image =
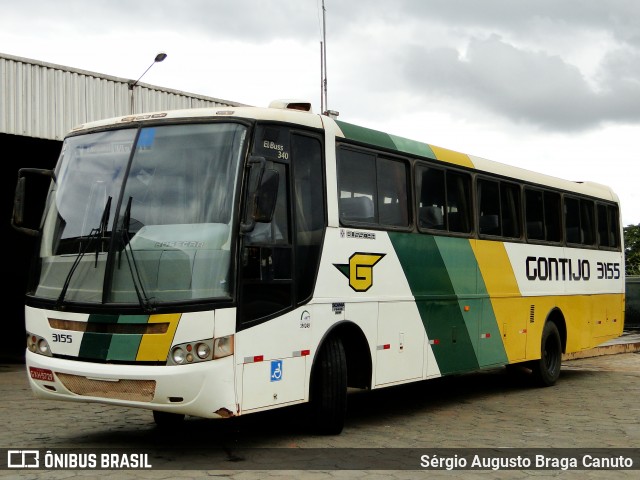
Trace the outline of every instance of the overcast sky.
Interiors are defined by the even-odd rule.
[[[623,224],[640,224],[640,161],[635,141],[640,138],[640,0],[326,0],[328,105],[342,120],[456,150],[572,180],[590,180],[611,185],[621,197]],[[0,52],[136,80],[161,50],[168,54],[167,60],[150,68],[142,82],[263,107],[275,98],[300,98],[312,101],[315,111],[320,111],[320,42],[322,38],[321,0],[0,0]]]

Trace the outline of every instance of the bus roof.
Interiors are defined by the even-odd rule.
[[[70,133],[74,134],[86,130],[164,119],[199,119],[227,117],[274,121],[295,124],[310,128],[331,130],[335,135],[364,145],[369,145],[404,154],[427,158],[442,162],[536,184],[552,187],[617,202],[618,198],[610,187],[593,182],[571,181],[475,156],[348,123],[329,117],[286,107],[285,101],[280,108],[246,107],[234,107],[200,108],[162,111],[137,114],[111,118],[85,123],[74,128]],[[278,105],[277,101],[271,105]]]
[[[572,181],[495,161],[476,156],[470,155],[406,138],[393,135],[340,121],[335,121],[345,138],[359,143],[376,146],[406,154],[424,157],[459,166],[534,184],[548,186],[563,190],[582,194],[617,202],[618,198],[610,187],[598,183],[587,181]]]

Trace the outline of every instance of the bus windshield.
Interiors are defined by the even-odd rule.
[[[233,123],[160,126],[114,130],[69,137],[65,140],[45,211],[39,259],[39,277],[34,293],[36,297],[64,302],[136,304],[149,305],[198,299],[227,299],[232,295],[229,278],[232,223],[239,168],[247,134],[245,126]]]

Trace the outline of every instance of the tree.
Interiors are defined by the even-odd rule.
[[[625,270],[627,275],[640,275],[640,224],[636,225],[630,225],[624,228],[624,241],[626,260]]]

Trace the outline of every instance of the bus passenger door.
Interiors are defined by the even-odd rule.
[[[237,351],[241,364],[241,407],[243,411],[260,409],[303,399],[304,393],[305,357],[299,356],[295,357],[288,343],[294,322],[291,310],[293,303],[293,249],[290,230],[289,179],[289,164],[266,160],[265,171],[273,178],[276,171],[278,184],[276,204],[272,219],[268,222],[256,222],[254,228],[242,236],[240,247],[240,286],[238,311],[241,334],[238,338]]]
[[[262,319],[288,309],[293,305],[292,278],[292,248],[289,229],[290,224],[288,198],[288,165],[268,161],[265,168],[278,173],[278,185],[276,205],[271,221],[267,223],[256,223],[253,229],[242,236],[240,259],[241,278],[240,305],[239,311],[240,323],[244,326],[257,323]]]
[[[265,170],[277,171],[279,184],[276,205],[272,220],[268,223],[256,223],[254,230],[244,234],[240,244],[240,280],[238,329],[241,333],[236,350],[241,374],[239,381],[242,410],[264,409],[283,404],[301,402],[305,396],[305,383],[310,367],[315,306],[308,304],[313,294],[326,222],[322,160],[322,144],[319,136],[303,132],[297,133],[285,128],[265,126],[256,130],[256,154],[265,158]]]

